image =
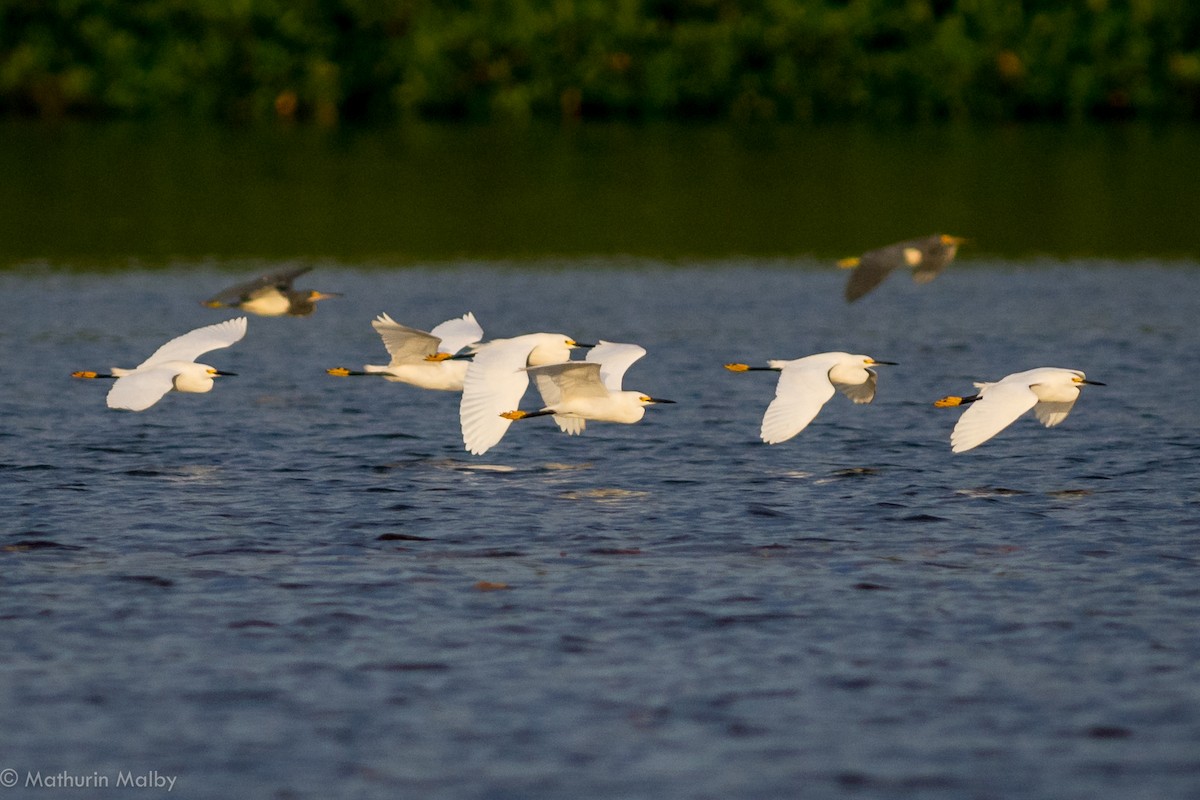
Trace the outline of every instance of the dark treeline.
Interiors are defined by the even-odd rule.
[[[242,122],[273,118],[386,121],[410,117],[482,120],[532,117],[829,120],[1200,118],[1200,3],[1187,0],[594,0],[10,0],[0,8],[0,114],[36,116],[142,117],[169,114]]]

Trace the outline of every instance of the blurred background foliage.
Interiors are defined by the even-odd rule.
[[[283,117],[331,125],[341,120],[383,122],[407,118],[485,120],[539,118],[925,121],[943,119],[1002,120],[1127,118],[1189,120],[1200,118],[1200,3],[1185,0],[575,0],[9,0],[0,7],[0,112],[9,116],[123,118],[171,116],[244,122]]]

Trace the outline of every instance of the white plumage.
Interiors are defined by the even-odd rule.
[[[977,394],[968,397],[950,396],[938,400],[935,404],[940,407],[950,407],[969,404],[969,408],[960,417],[951,435],[951,445],[953,453],[961,453],[972,449],[989,440],[1032,408],[1039,421],[1046,427],[1053,427],[1066,419],[1079,395],[1081,384],[1104,385],[1087,379],[1082,371],[1060,368],[1042,367],[1008,375],[996,382],[975,383]]]
[[[777,444],[796,436],[813,420],[827,401],[833,397],[836,388],[857,404],[869,403],[874,399],[877,376],[870,366],[890,364],[894,362],[878,361],[866,355],[839,352],[826,352],[791,360],[770,360],[767,367],[750,367],[744,364],[727,364],[726,368],[732,371],[780,371],[775,398],[766,409],[759,436],[768,444]]]
[[[568,361],[571,350],[579,345],[566,335],[554,333],[535,333],[506,339],[499,339],[484,343],[477,348],[465,375],[460,408],[460,422],[465,448],[474,455],[483,454],[502,439],[512,421],[500,415],[518,407],[529,383],[527,368]]]
[[[469,366],[469,360],[450,358],[483,339],[483,330],[472,313],[445,321],[428,332],[398,323],[385,313],[381,314],[372,322],[372,326],[380,336],[391,357],[388,365],[365,365],[361,374],[341,368],[326,370],[331,374],[339,376],[356,375],[378,375],[391,382],[400,382],[426,389],[448,391],[462,391],[465,375]]]
[[[189,393],[205,393],[211,391],[215,376],[229,375],[209,365],[194,362],[197,357],[212,350],[228,347],[242,339],[247,329],[247,318],[241,317],[193,330],[169,341],[156,350],[150,357],[133,369],[114,368],[106,375],[89,372],[74,372],[75,377],[92,378],[116,378],[107,396],[107,404],[109,408],[137,411],[142,411],[152,406],[171,390]]]
[[[640,345],[599,341],[582,362],[568,362],[527,368],[543,400],[543,408],[537,412],[510,411],[503,415],[511,420],[552,414],[560,429],[572,436],[585,430],[587,420],[632,424],[642,420],[647,405],[674,402],[648,396],[640,392],[621,389],[624,374],[632,364],[647,353]]]

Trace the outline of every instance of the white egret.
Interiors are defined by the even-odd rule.
[[[296,290],[291,287],[296,277],[311,271],[312,267],[302,267],[266,275],[226,289],[201,304],[213,308],[232,307],[262,316],[274,317],[286,315],[295,316],[306,316],[314,312],[316,301],[341,296],[336,293],[328,293],[311,290]]]
[[[764,443],[775,444],[788,440],[803,430],[815,417],[837,389],[858,404],[870,403],[875,396],[877,374],[871,367],[878,365],[894,365],[895,362],[879,361],[865,355],[840,352],[827,352],[792,360],[770,360],[767,367],[753,367],[739,363],[725,364],[726,369],[737,372],[750,371],[780,371],[775,398],[768,407],[763,418],[760,435]]]
[[[584,347],[565,335],[556,333],[534,333],[511,338],[492,340],[477,347],[466,372],[460,406],[460,422],[465,448],[474,455],[483,454],[502,439],[512,421],[500,415],[517,407],[528,386],[529,375],[525,368],[568,361],[573,347]]]
[[[867,252],[859,256],[838,260],[838,267],[854,269],[845,289],[846,302],[853,302],[868,293],[881,283],[894,269],[906,267],[912,270],[913,281],[921,285],[934,279],[955,257],[958,247],[966,241],[964,238],[942,234],[936,234],[931,236],[900,242]]]
[[[228,347],[242,339],[246,331],[247,321],[244,316],[190,331],[165,343],[134,369],[113,368],[109,374],[81,371],[72,373],[73,377],[94,379],[99,378],[116,379],[106,398],[109,408],[142,411],[152,406],[172,389],[187,393],[206,393],[212,390],[214,377],[235,375],[205,364],[194,362],[197,357],[212,350]]]
[[[378,333],[392,358],[388,365],[364,365],[362,373],[339,367],[327,370],[329,374],[337,376],[379,375],[391,382],[400,382],[431,390],[461,391],[470,361],[455,357],[463,349],[478,343],[483,338],[483,332],[472,313],[468,312],[463,317],[447,320],[427,332],[397,323],[385,313],[378,316],[371,324]]]
[[[552,415],[561,430],[571,435],[579,434],[585,429],[587,420],[632,424],[641,420],[648,405],[675,401],[654,398],[637,391],[621,390],[622,379],[629,366],[646,354],[646,350],[639,345],[599,341],[583,361],[574,361],[526,368],[526,372],[533,378],[544,404],[542,410],[531,412],[516,410],[503,413],[502,417],[513,420]]]
[[[1067,417],[1079,395],[1081,385],[1106,385],[1102,383],[1087,380],[1083,371],[1050,367],[1043,367],[1008,375],[996,382],[978,382],[974,384],[978,391],[972,396],[947,396],[933,403],[938,407],[970,406],[959,419],[951,435],[952,452],[959,453],[973,449],[993,437],[1032,408],[1038,420],[1046,427],[1058,425]]]

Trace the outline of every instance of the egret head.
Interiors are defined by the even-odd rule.
[[[214,379],[219,371],[214,367],[204,364],[188,364],[180,369],[173,379],[173,386],[177,391],[187,393],[206,393],[212,390]]]
[[[541,366],[549,364],[560,363],[570,359],[570,351],[575,348],[592,346],[580,344],[571,338],[561,334],[542,334],[537,339],[537,343],[530,352],[527,361],[527,366]]]
[[[1104,386],[1104,383],[1087,380],[1084,373],[1076,371],[1074,375],[1071,379],[1073,383],[1083,385],[1091,385]]]

